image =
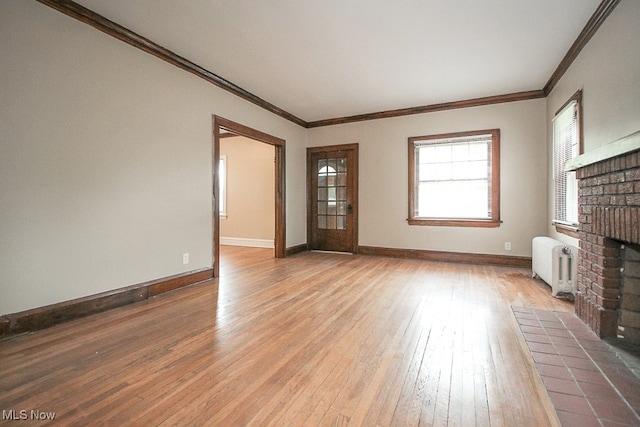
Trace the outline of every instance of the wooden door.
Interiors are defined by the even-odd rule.
[[[358,242],[358,144],[353,144],[344,145],[308,148],[307,153],[308,213],[308,245],[310,250],[321,250],[357,253]]]

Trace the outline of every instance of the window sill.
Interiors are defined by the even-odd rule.
[[[502,221],[498,220],[481,220],[463,219],[459,220],[447,219],[419,219],[413,218],[407,220],[409,225],[428,226],[442,226],[465,227],[476,227],[493,228],[500,227]]]
[[[558,233],[566,235],[575,238],[579,238],[579,226],[575,224],[571,224],[556,222],[552,222],[552,224],[555,228]]]

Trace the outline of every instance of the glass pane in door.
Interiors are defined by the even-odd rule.
[[[347,158],[338,158],[336,159],[320,159],[318,162],[317,198],[318,208],[318,228],[323,229],[333,229],[346,230],[346,225],[347,201],[346,197],[347,171]]]

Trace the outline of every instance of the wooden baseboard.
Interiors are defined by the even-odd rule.
[[[531,258],[527,257],[521,257],[485,254],[462,253],[411,249],[403,249],[365,246],[359,246],[358,253],[362,255],[369,255],[384,256],[398,258],[414,259],[472,264],[485,264],[527,268],[531,268]]]
[[[308,245],[305,243],[298,245],[287,248],[286,247],[285,256],[290,256],[294,255],[298,253],[304,252],[308,250]]]
[[[0,317],[0,339],[5,336],[9,335],[9,328],[10,324],[9,320],[5,317]]]
[[[0,317],[0,339],[12,335],[44,329],[68,321],[147,299],[162,293],[207,280],[213,278],[213,269],[205,268],[151,281],[80,298],[7,315]]]
[[[200,282],[213,278],[213,268],[204,268],[206,269],[197,270],[145,283],[142,286],[146,287],[148,291],[148,297],[152,297],[169,291]]]

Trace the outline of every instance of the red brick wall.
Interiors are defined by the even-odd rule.
[[[626,341],[640,346],[640,246],[635,246],[627,245],[624,250],[623,263],[624,271],[622,281],[622,294],[619,316],[619,324],[622,328],[617,331],[618,336]]]
[[[576,313],[586,323],[601,337],[616,336],[618,323],[621,292],[621,270],[622,264],[620,250],[622,242],[640,244],[640,150],[587,166],[576,171],[579,181],[580,263],[578,267],[578,288],[575,307]]]

